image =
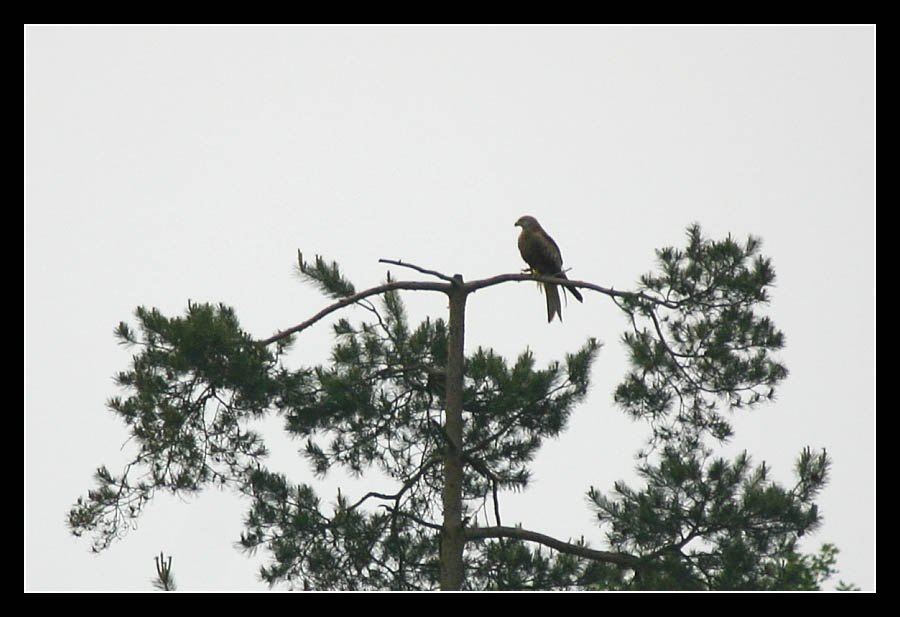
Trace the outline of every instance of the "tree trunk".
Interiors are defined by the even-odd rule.
[[[462,456],[462,410],[463,388],[464,334],[466,292],[462,289],[462,276],[455,275],[449,297],[450,303],[449,326],[449,343],[447,369],[445,424],[444,428],[447,443],[444,468],[443,507],[443,520],[440,553],[440,590],[460,590],[464,579],[463,564],[463,552],[465,540],[462,522],[462,487],[463,479]]]

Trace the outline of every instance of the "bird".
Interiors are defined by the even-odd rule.
[[[522,227],[518,240],[518,247],[522,258],[529,266],[532,273],[544,276],[566,279],[566,275],[562,270],[563,263],[561,253],[557,244],[546,232],[533,216],[523,215],[515,222],[514,226]],[[554,314],[562,321],[560,298],[557,284],[545,283],[543,287],[546,295],[548,319],[548,323],[552,322]],[[563,286],[578,302],[583,302],[583,297],[576,287]]]

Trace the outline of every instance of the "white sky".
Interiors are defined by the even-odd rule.
[[[788,339],[782,356],[791,372],[776,403],[734,417],[737,436],[726,452],[746,449],[782,483],[793,484],[793,463],[803,447],[826,448],[833,459],[831,482],[819,499],[825,525],[803,545],[810,553],[827,541],[839,546],[838,577],[869,590],[875,587],[874,238],[874,27],[27,27],[25,35],[25,590],[149,590],[157,553],[174,554],[173,572],[181,590],[266,590],[255,574],[266,553],[248,557],[235,548],[247,503],[213,489],[187,503],[161,494],[129,535],[99,557],[63,524],[71,503],[93,486],[92,472],[103,463],[117,474],[133,452],[124,427],[104,405],[117,392],[111,375],[128,367],[132,353],[117,345],[111,331],[139,305],[154,306],[171,316],[182,314],[189,300],[231,304],[245,329],[260,338],[300,322],[329,302],[292,275],[297,249],[337,260],[359,290],[381,283],[386,273],[378,258],[400,259],[470,279],[521,270],[513,222],[522,214],[534,214],[559,243],[571,277],[625,290],[654,265],[654,248],[684,245],[684,229],[695,220],[709,237],[760,235],[779,275],[769,312]],[[591,484],[607,491],[618,478],[634,482],[634,456],[649,432],[614,406],[611,393],[627,368],[619,338],[628,323],[608,298],[594,293],[564,308],[565,322],[547,325],[544,302],[532,284],[506,284],[474,294],[467,307],[467,352],[484,345],[513,358],[528,345],[542,364],[578,348],[589,335],[606,342],[595,364],[591,394],[574,412],[567,433],[542,449],[530,490],[502,500],[504,523],[605,546],[583,494]],[[333,478],[318,484],[274,420],[267,431],[275,450],[271,467],[320,486],[323,503],[333,502],[337,484],[350,497],[367,485]],[[300,336],[290,360],[298,366],[324,362],[331,343],[328,320]],[[438,294],[404,294],[412,322],[446,315],[446,300]],[[394,487],[379,479],[370,488],[389,492]],[[394,267],[394,278],[423,278]]]

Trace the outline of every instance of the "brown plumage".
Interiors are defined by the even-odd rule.
[[[560,250],[555,242],[543,229],[533,216],[521,216],[514,225],[522,228],[518,241],[518,246],[521,256],[535,274],[565,279],[567,278],[562,268],[563,263]],[[561,308],[558,285],[554,284],[543,284],[547,302],[548,322],[552,321],[554,314],[562,321]],[[584,300],[576,287],[563,286],[580,302]]]

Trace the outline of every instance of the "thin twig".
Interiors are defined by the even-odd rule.
[[[436,271],[428,269],[409,263],[398,260],[391,260],[382,258],[378,260],[381,263],[385,263],[413,269],[422,273],[431,275],[449,282],[453,282],[453,277],[448,276]]]
[[[443,530],[442,526],[425,520],[408,512],[400,510],[396,510],[385,504],[382,504],[381,507],[394,514],[405,517],[421,525],[436,530]]]

